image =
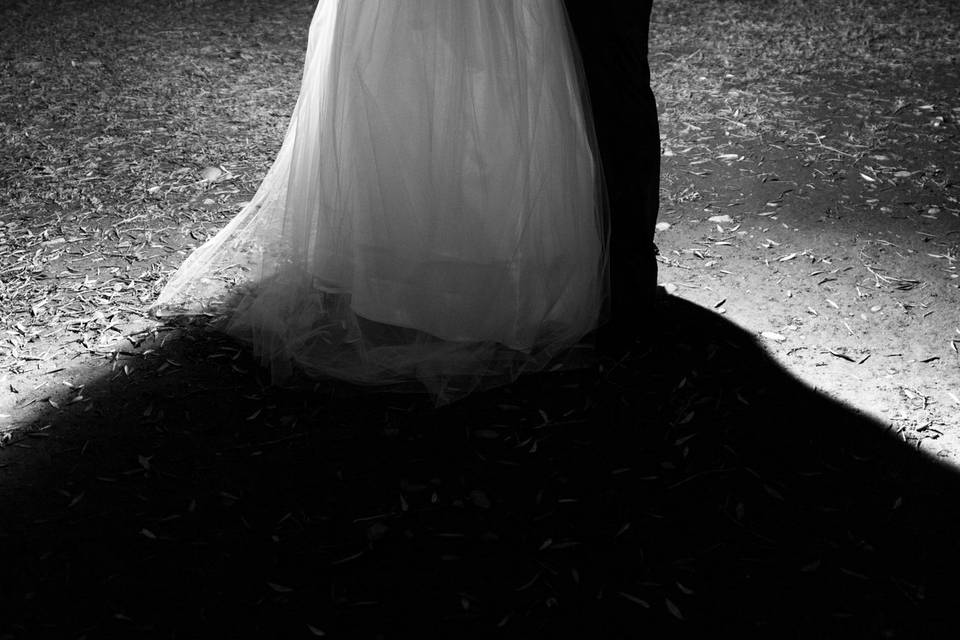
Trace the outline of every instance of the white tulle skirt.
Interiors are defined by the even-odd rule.
[[[253,199],[223,230],[189,256],[162,291],[152,310],[159,316],[206,314],[221,317],[226,331],[249,343],[278,381],[297,369],[314,376],[328,376],[363,384],[389,385],[417,380],[441,403],[549,366],[596,327],[607,289],[607,256],[601,180],[583,82],[561,0],[320,0],[312,22],[300,94],[279,154]]]

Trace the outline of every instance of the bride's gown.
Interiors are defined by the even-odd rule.
[[[298,367],[309,374],[375,384],[420,381],[441,403],[546,366],[595,327],[606,292],[606,250],[600,177],[581,77],[561,0],[319,0],[311,26],[300,95],[279,154],[252,201],[219,233],[191,255],[164,288],[152,310],[159,316],[204,313],[222,317],[226,331],[248,342],[278,381]]]

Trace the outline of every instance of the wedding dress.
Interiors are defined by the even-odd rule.
[[[606,295],[607,259],[602,183],[583,82],[561,0],[319,0],[310,28],[301,89],[282,147],[252,201],[223,229],[191,255],[167,283],[152,309],[156,316],[206,314],[221,318],[225,331],[249,343],[278,382],[295,370],[365,384],[389,385],[417,381],[441,404],[527,372],[545,369],[595,327]]]

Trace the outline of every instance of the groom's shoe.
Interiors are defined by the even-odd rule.
[[[631,278],[630,287],[621,280],[617,289],[617,282],[613,283],[610,313],[606,323],[601,326],[597,332],[597,347],[601,354],[613,357],[619,357],[651,346],[656,336],[658,316],[658,300],[665,291],[656,285],[656,272],[643,278]]]
[[[638,292],[631,305],[615,309],[608,321],[597,330],[597,347],[602,354],[615,357],[621,356],[633,351],[645,349],[651,345],[655,337],[658,311],[656,302],[657,290],[646,292]]]
[[[607,321],[597,332],[597,347],[602,354],[617,357],[650,346],[654,339],[657,309],[657,299],[662,291],[657,285],[658,270],[657,257],[659,250],[651,243],[645,248],[623,247],[613,253],[610,274],[610,304]]]

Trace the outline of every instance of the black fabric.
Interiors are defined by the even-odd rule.
[[[630,322],[649,314],[656,285],[656,249],[653,242],[659,202],[660,144],[656,101],[650,85],[648,54],[649,21],[653,0],[599,4],[582,0],[566,0],[565,4],[585,71],[610,208],[611,258],[611,310],[613,322]]]

